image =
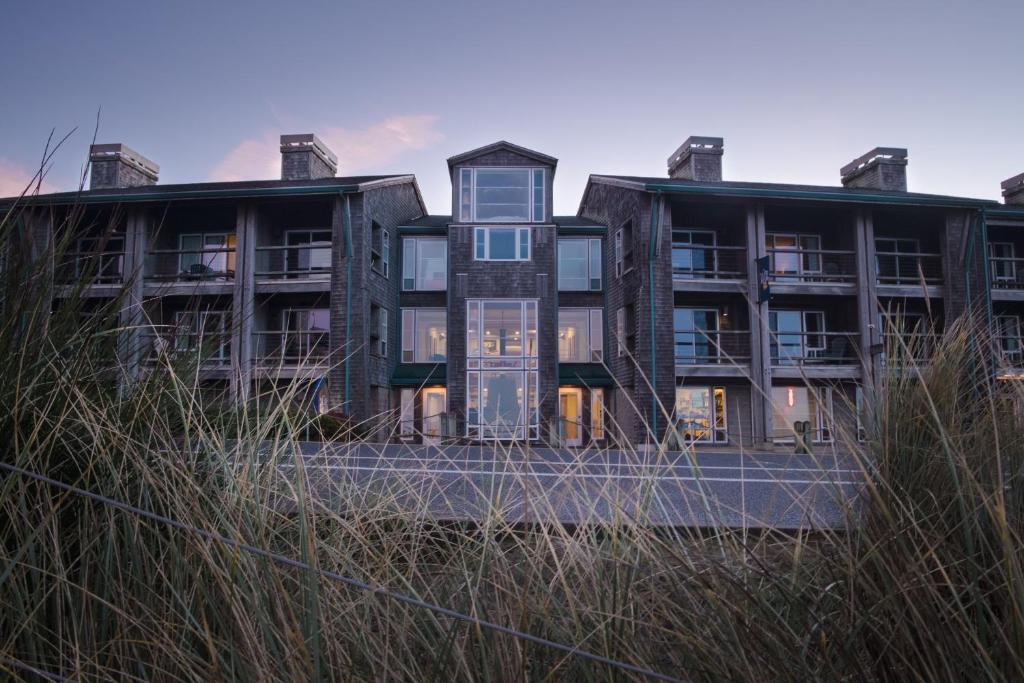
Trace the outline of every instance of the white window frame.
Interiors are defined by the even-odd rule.
[[[225,232],[215,232],[183,233],[178,236],[178,272],[186,272],[181,260],[187,255],[198,255],[202,264],[210,268],[211,261],[207,261],[205,254],[210,254],[214,259],[224,257],[224,272],[228,271],[229,256],[235,255],[235,270],[237,270],[237,236],[235,245],[231,247],[228,246],[229,237],[236,236],[235,232],[227,231]],[[201,250],[194,250],[184,253],[183,240],[192,237],[199,237],[202,244]],[[222,237],[222,246],[207,251],[207,239],[213,237]]]
[[[626,324],[626,312],[625,307],[619,307],[616,312],[616,326],[617,342],[616,346],[617,350],[617,357],[625,357],[626,334],[625,332]]]
[[[623,243],[624,239],[624,228],[619,228],[616,232],[614,238],[615,262],[615,274],[617,278],[621,278],[625,274],[624,265],[624,247]]]
[[[480,226],[474,227],[473,254],[473,261],[494,261],[501,262],[530,261],[532,257],[532,239],[531,235],[532,229],[528,227],[498,226]],[[492,258],[490,254],[490,236],[492,230],[515,231],[515,257],[510,259],[504,258]],[[484,249],[482,258],[478,253],[478,244],[482,236]],[[524,244],[526,248],[526,257],[522,256]]]
[[[402,291],[447,291],[448,266],[447,239],[443,237],[410,237],[402,237]],[[444,246],[444,281],[441,287],[429,287],[421,286],[419,279],[419,261],[421,244],[425,242],[437,242]],[[406,285],[411,281],[411,286]]]
[[[769,270],[770,274],[785,277],[797,277],[822,275],[823,271],[822,237],[818,234],[812,233],[780,232],[770,232],[766,234],[766,249],[771,257]],[[776,249],[784,249],[785,253],[794,255],[797,260],[797,268],[795,272],[776,270]],[[791,238],[794,244],[792,248],[774,246],[777,237]],[[818,245],[816,249],[806,249],[802,241],[808,238],[816,239]],[[805,259],[808,255],[815,258],[817,263],[817,268],[805,268]]]
[[[561,316],[563,312],[585,312],[588,338],[588,360],[579,361],[563,360],[559,354],[559,363],[603,363],[603,353],[604,349],[603,338],[603,309],[597,308],[561,307],[558,310],[558,316],[557,327],[561,329]]]
[[[992,260],[990,269],[992,274],[992,280],[995,282],[1016,282],[1017,278],[1015,247],[1014,242],[1002,241],[993,241],[989,243],[989,253],[990,259],[1001,258],[1009,258],[1009,261],[1002,260],[998,261]],[[996,253],[997,248],[1005,248],[1009,247],[1009,257],[1003,256],[997,258]],[[1009,275],[997,275],[1000,266],[1008,266]]]
[[[448,347],[447,338],[447,308],[440,308],[419,307],[415,308],[401,308],[401,350],[399,362],[404,364],[421,363],[429,363],[433,364],[447,362]],[[418,360],[416,355],[417,351],[416,344],[417,340],[416,323],[418,312],[445,313],[445,361]],[[411,354],[411,360],[407,360],[407,353]]]
[[[814,353],[825,352],[828,348],[828,330],[826,326],[826,318],[823,310],[779,309],[770,309],[769,314],[769,327],[770,343],[774,344],[781,349],[778,339],[779,335],[788,335],[799,334],[801,353],[800,358],[807,359],[815,358]],[[778,329],[772,330],[770,324],[772,313],[800,313],[801,332],[784,331],[780,333]],[[815,333],[808,333],[807,316],[820,316],[821,325],[819,333],[823,346],[809,346],[808,337]],[[783,358],[780,354],[779,359]]]
[[[330,229],[318,228],[295,228],[286,230],[284,234],[285,240],[284,261],[282,270],[287,273],[330,273],[332,256],[331,257],[332,241],[312,241],[312,234],[324,232],[330,233]],[[289,252],[297,249],[307,248],[310,252],[310,259],[312,263],[312,251],[317,250],[326,250],[328,257],[328,266],[309,266],[302,268],[297,265],[293,268],[289,267]],[[309,236],[310,242],[291,244],[291,236],[302,234]],[[296,258],[296,263],[300,259]]]
[[[706,433],[706,438],[691,439],[689,443],[728,443],[728,413],[727,404],[728,398],[727,387],[720,385],[676,385],[677,394],[680,390],[707,390],[709,415],[709,423]],[[718,391],[722,391],[722,410],[720,415],[716,405],[715,398]],[[673,415],[673,423],[677,422],[679,418],[677,411],[679,406],[674,406]],[[719,419],[723,426],[719,427]]]
[[[832,443],[834,439],[833,429],[834,421],[833,391],[831,387],[775,385],[770,389],[769,396],[775,388],[786,389],[805,389],[815,394],[815,417],[818,427],[812,439],[812,443]],[[795,443],[795,434],[789,429],[789,425],[784,425],[784,430],[789,432],[790,436],[777,437],[773,434],[778,428],[773,422],[772,429],[772,441],[779,443]],[[827,411],[823,410],[827,402]]]
[[[378,338],[377,351],[379,356],[386,358],[388,349],[388,318],[389,314],[388,309],[382,306],[377,306],[377,322],[376,320]]]
[[[523,166],[486,166],[482,167],[464,167],[460,169],[459,186],[460,221],[464,222],[485,223],[541,223],[545,222],[547,201],[546,193],[547,179],[547,169],[543,167]],[[529,194],[527,208],[528,218],[523,220],[517,219],[513,221],[498,219],[482,219],[477,217],[477,174],[480,170],[488,172],[499,171],[525,171],[528,175]],[[541,216],[536,215],[537,205],[535,175],[538,171],[542,175],[540,204],[541,210]],[[469,182],[468,194],[469,200],[467,214],[465,182]]]
[[[558,291],[601,291],[603,287],[601,255],[602,240],[598,238],[573,237],[571,238],[559,238],[557,242],[557,264],[559,272],[558,281]],[[582,288],[563,286],[561,270],[562,245],[571,243],[586,243],[586,255],[585,260],[587,273],[586,278],[586,286]],[[593,253],[596,246],[597,260],[593,261]],[[593,286],[597,280],[597,287]]]

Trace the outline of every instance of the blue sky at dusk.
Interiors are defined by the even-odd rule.
[[[451,211],[446,157],[502,138],[560,158],[555,193],[555,212],[574,214],[588,173],[664,175],[666,157],[690,134],[725,137],[725,179],[837,184],[839,167],[876,145],[909,147],[909,187],[915,191],[998,198],[1000,181],[1024,170],[1024,78],[1020,69],[1024,30],[1024,2],[754,2],[407,2],[370,3],[12,2],[5,5],[0,117],[0,197],[17,193],[36,165],[49,131],[78,130],[58,156],[47,180],[47,189],[74,189],[100,109],[98,142],[124,142],[161,165],[161,183],[276,177],[279,133],[316,132],[340,156],[339,173],[416,173],[431,213]]]

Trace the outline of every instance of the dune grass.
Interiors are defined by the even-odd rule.
[[[964,323],[947,330],[932,359],[912,372],[892,373],[866,425],[867,444],[842,436],[866,473],[866,509],[843,530],[789,533],[657,528],[644,522],[645,503],[602,524],[568,527],[554,522],[555,501],[536,485],[528,493],[535,522],[525,526],[498,504],[484,510],[479,525],[439,524],[416,507],[427,495],[412,481],[393,478],[374,488],[336,482],[328,505],[295,453],[310,425],[291,408],[296,399],[286,391],[238,411],[198,389],[196,367],[183,361],[154,372],[127,391],[118,390],[119,300],[97,305],[74,289],[55,300],[45,260],[7,259],[0,330],[0,427],[3,462],[307,564],[317,571],[298,569],[11,473],[0,477],[0,670],[13,679],[44,680],[30,668],[75,680],[632,680],[638,676],[326,579],[316,572],[329,571],[610,658],[688,680],[1019,680],[1024,677],[1024,583],[1021,538],[1024,431],[1015,408],[1024,398],[1016,384],[992,384],[984,334]],[[18,254],[14,220],[1,227],[10,257]],[[587,492],[618,510],[617,491],[611,486]],[[495,447],[497,459],[521,457],[514,447]],[[527,486],[514,476],[501,485]]]

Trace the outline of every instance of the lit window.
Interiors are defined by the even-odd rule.
[[[832,418],[832,395],[830,387],[814,390],[805,386],[773,386],[771,392],[773,412],[772,422],[773,440],[791,443],[795,438],[795,422],[807,422],[814,442],[832,442],[831,428]]]
[[[558,326],[558,339],[559,361],[570,363],[601,362],[603,358],[603,330],[601,309],[567,309],[559,309]]]
[[[515,168],[463,168],[460,172],[460,220],[483,222],[543,222],[545,218],[545,169]]]
[[[605,436],[604,419],[605,404],[604,403],[604,390],[600,388],[593,388],[590,390],[591,400],[591,440],[596,441],[603,440]]]
[[[728,440],[727,431],[725,389],[721,387],[695,386],[677,386],[674,416],[675,426],[681,437],[687,442],[724,442]]]
[[[179,267],[182,276],[192,278],[218,278],[233,277],[236,269],[236,254],[235,249],[236,237],[234,233],[183,234],[179,238]]]
[[[601,277],[601,239],[559,239],[558,244],[558,288],[562,291],[598,291],[602,288]]]
[[[539,437],[537,347],[537,302],[533,300],[468,300],[467,306],[467,433],[471,438],[490,439],[535,439]]]
[[[474,259],[480,261],[484,260],[501,261],[525,261],[530,259],[530,228],[505,228],[477,227],[474,231]]]
[[[403,273],[402,286],[405,291],[442,291],[447,289],[447,240],[435,238],[404,238],[402,267]]]
[[[447,362],[447,342],[446,309],[402,309],[402,363]]]

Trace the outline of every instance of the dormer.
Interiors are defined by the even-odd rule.
[[[447,160],[453,187],[453,221],[458,223],[479,224],[511,224],[550,223],[552,219],[552,188],[557,159],[541,153],[503,141],[499,141],[452,157]]]

